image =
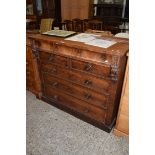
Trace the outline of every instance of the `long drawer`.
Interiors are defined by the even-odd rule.
[[[77,71],[73,71],[65,69],[62,68],[57,66],[58,65],[50,64],[41,64],[41,70],[44,72],[50,73],[50,74],[61,78],[69,81],[83,86],[104,94],[108,94],[110,83],[109,81],[104,79],[98,78],[94,76],[91,76],[86,73],[82,73]]]
[[[64,80],[60,79],[56,77],[51,76],[50,74],[44,73],[43,76],[45,85],[46,84],[48,84],[54,89],[70,95],[87,102],[89,103],[105,110],[107,109],[107,102],[108,96],[98,93],[97,93],[93,91],[88,88],[85,88],[80,86],[76,84],[73,84]]]
[[[53,90],[53,88],[48,85],[44,85],[44,88],[43,95],[47,97],[53,101],[57,102],[61,104],[63,104],[69,108],[75,111],[79,112],[84,115],[100,122],[105,122],[106,115],[106,111],[103,110],[91,105],[86,102],[79,100],[71,96],[67,95],[63,93],[61,93],[58,91]]]
[[[102,77],[109,77],[110,75],[110,67],[107,65],[101,65],[101,64],[99,65],[88,62],[76,60],[72,59],[71,62],[71,68],[74,69],[85,72],[94,74],[95,75]]]
[[[65,57],[53,54],[54,53],[41,52],[40,50],[40,58],[41,62],[47,64],[52,64],[50,63],[56,64],[63,67],[68,67],[68,61],[67,57]]]

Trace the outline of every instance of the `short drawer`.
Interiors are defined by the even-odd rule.
[[[53,54],[54,53],[40,52],[40,60],[42,63],[51,64],[51,63],[56,64],[63,67],[68,67],[68,61],[67,57],[65,57]]]
[[[105,65],[99,65],[87,62],[76,60],[72,59],[71,62],[71,68],[74,69],[81,71],[88,72],[86,73],[91,73],[95,75],[97,75],[103,77],[108,77],[110,74],[110,67]]]
[[[98,107],[104,109],[102,110],[106,110],[107,108],[107,102],[108,96],[95,92],[87,88],[85,88],[81,86],[73,84],[64,80],[62,80],[58,78],[52,76],[48,74],[43,74],[43,76],[45,84],[49,84],[51,87],[52,88],[58,91],[65,93],[87,102],[93,105],[98,106]]]
[[[78,71],[73,71],[65,69],[62,68],[52,64],[49,65],[45,64],[41,64],[41,70],[44,72],[46,72],[50,74],[64,79],[72,82],[83,86],[91,89],[96,91],[100,93],[108,93],[110,85],[110,82],[108,80],[95,77],[96,76],[91,76],[86,73],[82,73]]]
[[[57,102],[64,105],[65,106],[86,116],[93,119],[98,121],[101,122],[105,122],[106,114],[107,113],[103,110],[91,105],[86,102],[79,100],[71,96],[61,93],[58,91],[53,90],[53,88],[48,86],[49,85],[45,85],[43,95],[48,98],[57,103]]]

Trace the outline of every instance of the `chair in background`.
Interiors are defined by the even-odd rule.
[[[50,31],[52,28],[52,24],[54,20],[55,19],[49,18],[45,19],[41,19],[40,29],[40,33],[47,32],[45,31]]]
[[[83,32],[87,31],[89,28],[89,20],[91,19],[83,19]]]
[[[70,20],[64,20],[63,22],[63,26],[64,30],[71,31],[73,31],[73,22]]]
[[[85,33],[90,33],[99,35],[103,36],[107,36],[110,37],[114,35],[109,31],[105,31],[95,30],[87,29],[89,30],[85,31]]]
[[[102,30],[103,26],[103,21],[99,19],[93,19],[89,20],[88,24],[89,22],[89,28],[93,30]]]
[[[72,20],[73,22],[73,30],[76,32],[83,32],[83,20],[76,18]]]
[[[31,30],[36,29],[37,25],[36,27],[37,24],[37,20],[35,19],[26,19],[26,29],[30,29]]]

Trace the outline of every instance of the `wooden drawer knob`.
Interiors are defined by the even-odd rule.
[[[84,109],[84,113],[89,113],[90,111],[90,109],[86,108]]]
[[[92,98],[91,94],[85,94],[84,98],[85,96],[85,100],[86,98],[88,100]]]
[[[51,73],[55,73],[57,71],[56,68],[52,68],[50,71]]]
[[[50,55],[50,57],[48,59],[48,63],[52,62],[54,59],[54,55]]]
[[[102,54],[101,58],[103,62],[106,62],[104,63],[108,62],[107,58],[105,54]]]
[[[53,83],[52,84],[53,87],[58,87],[58,82],[55,82]]]
[[[84,70],[89,71],[92,69],[92,65],[90,64],[86,64]]]
[[[88,80],[85,80],[84,83],[86,85],[92,85],[92,81]]]
[[[58,100],[58,96],[56,95],[54,95],[53,98],[54,100]]]
[[[107,110],[107,106],[103,106],[103,110]]]

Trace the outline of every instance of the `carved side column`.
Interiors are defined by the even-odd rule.
[[[37,91],[36,97],[40,99],[41,99],[42,95],[41,83],[39,69],[40,71],[39,58],[39,51],[37,47],[38,47],[39,43],[34,40],[30,40],[31,44],[31,47],[34,60],[33,58],[34,73],[35,75],[35,79],[36,93]]]
[[[111,71],[110,75],[111,79],[111,80],[116,81],[118,80],[118,74],[119,62],[120,58],[117,56],[113,56],[112,58]]]

